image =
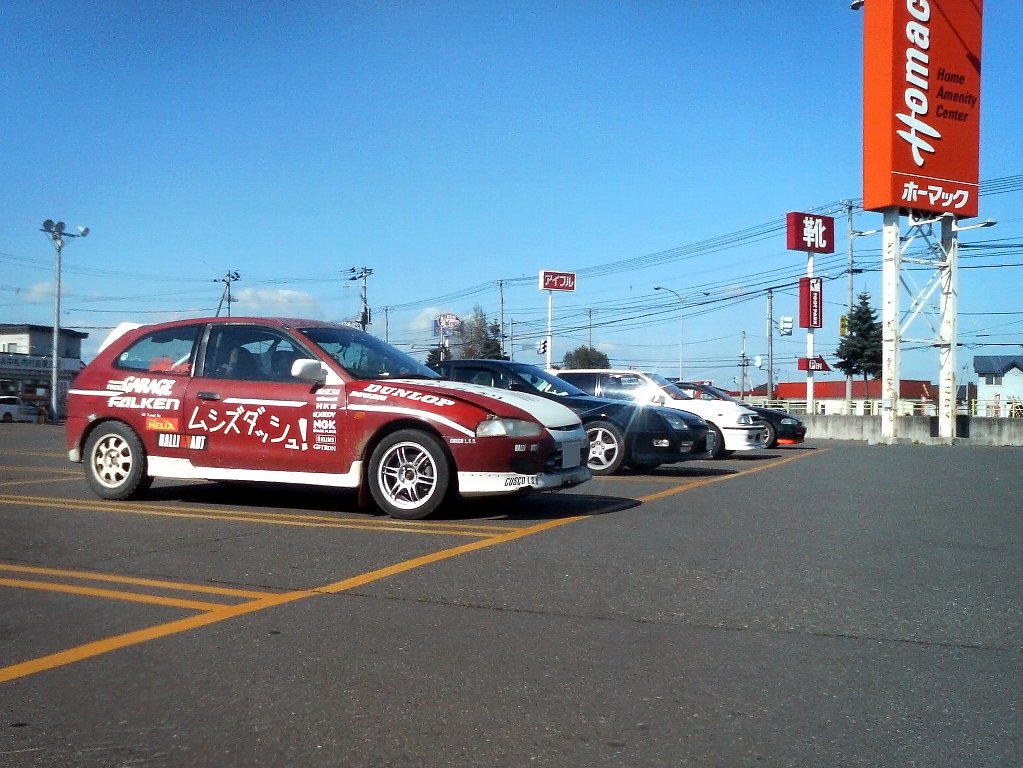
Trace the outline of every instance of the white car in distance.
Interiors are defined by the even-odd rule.
[[[732,401],[694,399],[660,375],[631,370],[611,369],[560,369],[555,371],[556,375],[594,396],[643,403],[651,403],[696,414],[705,420],[717,435],[712,458],[721,458],[738,451],[747,451],[765,448],[768,435],[766,427],[755,412]]]

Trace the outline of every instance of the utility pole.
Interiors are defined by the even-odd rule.
[[[62,221],[55,222],[48,218],[42,224],[41,231],[51,239],[55,249],[54,319],[52,333],[50,406],[52,419],[56,421],[59,417],[58,404],[59,362],[60,358],[59,345],[61,286],[61,257],[65,238],[86,237],[90,231],[88,227],[80,228],[77,234],[66,232],[66,224]]]
[[[505,331],[504,310],[505,306],[503,289],[504,281],[500,279],[497,283],[499,290],[500,318],[499,332],[500,350],[500,355],[503,360],[505,357]]]
[[[768,405],[773,398],[773,389],[774,385],[773,372],[773,288],[767,289],[767,348],[768,366],[767,391],[766,393]]]
[[[216,279],[212,282],[223,282],[225,285],[217,308],[216,315],[218,318],[225,301],[227,305],[227,316],[231,317],[231,304],[234,299],[232,298],[231,287],[233,282],[240,279],[240,274],[235,270],[229,270],[223,278]]]
[[[744,399],[746,390],[747,378],[747,371],[749,364],[749,360],[746,353],[746,332],[742,331],[742,347],[739,364],[740,368],[740,399]]]
[[[373,270],[366,267],[351,267],[344,274],[349,275],[347,279],[351,281],[362,281],[360,298],[361,300],[361,306],[358,324],[364,332],[371,323],[371,314],[368,303],[368,277],[373,274]]]

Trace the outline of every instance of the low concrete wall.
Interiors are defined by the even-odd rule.
[[[881,442],[881,416],[861,416],[802,414],[801,418],[807,426],[807,438],[855,440],[870,442]],[[1023,419],[956,416],[956,442],[964,444],[985,445],[1023,446]],[[948,443],[948,439],[938,438],[938,418],[926,416],[898,417],[897,428],[898,440],[919,443]]]

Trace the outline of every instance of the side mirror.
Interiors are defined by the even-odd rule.
[[[300,380],[315,384],[323,384],[326,380],[326,372],[321,362],[314,359],[303,358],[295,360],[292,364],[291,375]]]

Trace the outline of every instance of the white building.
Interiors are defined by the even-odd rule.
[[[51,356],[53,336],[53,326],[0,324],[0,395],[17,395],[28,404],[46,408],[50,402],[50,395],[52,368]],[[71,381],[82,367],[81,352],[82,340],[88,337],[87,333],[61,328],[58,337],[58,410],[63,413]]]
[[[1014,356],[975,356],[973,364],[978,377],[977,392],[977,415],[995,417],[1023,417],[1023,354]]]

